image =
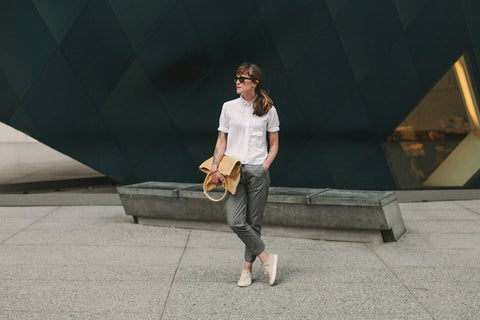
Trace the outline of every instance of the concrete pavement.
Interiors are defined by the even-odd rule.
[[[122,206],[0,207],[0,319],[302,319],[480,319],[480,200],[442,202],[405,203],[401,206],[409,234],[397,243],[372,243],[366,244],[273,237],[264,237],[268,250],[280,254],[277,285],[270,287],[259,263],[254,264],[254,283],[249,288],[237,288],[236,284],[242,267],[243,246],[233,233],[136,225],[125,215]]]

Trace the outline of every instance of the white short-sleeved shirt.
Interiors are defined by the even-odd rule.
[[[267,148],[267,141],[266,132],[274,132],[279,131],[279,119],[276,109],[272,106],[268,113],[261,117],[253,114],[253,102],[248,102],[241,96],[238,98],[227,102],[223,105],[219,121],[219,126],[218,131],[228,133],[226,150],[224,154],[240,160],[244,164],[252,164],[254,165],[263,164],[268,155]]]

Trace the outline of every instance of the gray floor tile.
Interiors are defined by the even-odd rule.
[[[13,228],[4,228],[0,227],[0,244],[6,241],[16,234],[17,232],[21,231],[21,229]]]
[[[442,249],[440,248],[449,249],[476,248],[480,249],[480,234],[473,233],[463,234],[458,233],[444,234],[428,234],[424,233],[420,234],[411,233],[406,236],[400,241],[402,247],[417,248]]]
[[[425,312],[422,307],[406,289],[400,285],[370,284],[344,284],[319,286],[315,284],[310,285],[304,284],[300,286],[294,283],[284,283],[271,287],[266,282],[257,282],[246,288],[236,288],[234,283],[214,283],[206,282],[202,283],[180,282],[175,284],[168,301],[164,319],[191,319],[195,316],[199,319],[222,319],[223,315],[228,314],[230,319],[311,319],[325,315],[338,315],[359,314],[368,319],[373,315],[415,313],[421,316]]]
[[[412,221],[406,220],[405,225],[409,233],[416,233],[431,234],[438,233],[436,234],[451,233],[461,234],[468,233],[475,233],[480,234],[480,221],[415,221],[413,224]]]
[[[81,225],[96,225],[100,223],[108,224],[117,223],[132,223],[132,219],[124,213],[123,207],[119,206],[71,206],[66,206],[62,207],[59,207],[39,223],[35,225],[35,228],[41,229],[46,228],[46,229],[54,227],[57,228],[62,228],[71,229],[76,226]]]
[[[302,239],[289,238],[277,237],[269,237],[267,236],[263,238],[269,249],[273,251],[281,249],[300,250],[313,250],[311,251],[320,250],[364,250],[365,248],[364,244],[360,243],[353,242],[331,241],[320,240]]]
[[[300,285],[306,284],[316,284],[320,286],[329,285],[334,285],[340,283],[398,283],[398,280],[391,271],[384,267],[358,267],[354,266],[348,267],[326,267],[315,265],[288,263],[283,262],[279,264],[277,271],[277,283],[296,283]],[[200,266],[182,265],[178,270],[176,277],[176,281],[191,282],[219,282],[236,284],[240,276],[242,265],[229,263],[224,265]],[[254,282],[267,283],[267,277],[263,272],[263,268],[259,262],[254,263],[252,278]]]
[[[33,220],[40,218],[53,211],[58,209],[60,207],[1,207],[0,205],[0,219],[12,218],[24,219]]]
[[[480,282],[452,282],[447,279],[442,282],[420,282],[411,288],[412,292],[417,296],[419,300],[436,319],[479,319],[480,311]]]
[[[161,310],[169,289],[170,282],[105,281],[45,281],[13,280],[11,281],[2,281],[0,293],[0,310],[34,311],[41,312],[93,312],[98,313],[111,312],[120,313],[124,312],[157,313]]]
[[[34,312],[22,311],[0,310],[0,319],[5,320],[23,320],[27,319],[38,320],[110,320],[158,320],[160,317],[160,312],[151,312],[119,313],[114,311],[110,312],[62,312]]]
[[[424,202],[404,203],[400,203],[400,207],[402,211],[402,212],[407,211],[412,211],[435,210],[451,210],[462,209],[463,207],[459,204],[455,202],[451,201],[438,201],[434,202]]]
[[[145,247],[139,246],[135,247],[117,246],[78,246],[24,245],[3,245],[0,251],[0,265],[32,264],[41,265],[76,265],[80,264],[121,265],[153,265],[164,264],[177,265],[179,259],[183,251],[183,248],[163,247]]]
[[[444,267],[436,266],[423,267],[415,266],[393,266],[391,268],[397,277],[404,283],[411,287],[419,283],[427,281],[428,282],[442,282],[446,281],[453,282],[480,282],[480,266],[473,267],[457,266]]]
[[[412,211],[406,210],[402,211],[402,215],[404,220],[408,221],[412,220],[419,221],[434,221],[438,220],[469,221],[480,221],[480,215],[473,212],[467,209],[460,208],[455,210],[451,209],[425,210],[419,211]]]
[[[462,207],[467,208],[472,210],[478,214],[480,214],[480,200],[470,200],[466,201],[456,201],[454,202]]]
[[[212,231],[196,230],[192,230],[191,233],[188,245],[189,248],[212,248],[225,249],[238,250],[243,247],[243,244],[239,238],[233,232],[216,232],[214,238],[212,238]]]
[[[0,230],[14,230],[17,232],[27,227],[28,227],[57,210],[58,210],[58,207],[25,207],[21,208],[15,207],[0,207],[0,219],[1,223]]]
[[[59,320],[64,319],[68,319],[64,314],[54,317],[51,311],[45,311],[39,312],[35,311],[15,310],[8,310],[0,309],[0,319],[5,320],[18,320],[22,319],[37,320],[54,319]]]
[[[175,264],[167,263],[160,263],[157,265],[135,265],[113,264],[95,264],[50,264],[46,265],[30,264],[4,264],[0,265],[0,282],[3,280],[35,280],[39,281],[60,280],[66,281],[70,280],[81,281],[164,281],[171,280],[175,271]]]
[[[106,225],[102,224],[92,225],[70,226],[71,230],[66,230],[62,228],[49,227],[49,228],[42,227],[41,229],[36,226],[22,232],[5,242],[11,245],[15,244],[62,245],[74,245],[135,246],[156,247],[160,246],[167,247],[184,247],[189,234],[189,230],[178,230],[163,228],[143,226],[134,224],[117,223]]]
[[[376,245],[371,247],[374,252],[389,266],[410,266],[427,267],[431,266],[448,267],[475,267],[480,265],[480,249],[425,249],[405,247],[396,247],[392,245],[388,246],[389,245],[382,246]]]
[[[398,243],[376,243],[364,244],[264,236],[268,251],[279,254],[277,285],[270,288],[259,261],[254,264],[254,284],[248,288],[237,288],[236,284],[243,264],[243,245],[233,233],[154,227],[133,224],[120,207],[58,207],[25,209],[0,208],[0,218],[10,223],[0,226],[0,319],[160,319],[172,280],[175,276],[163,319],[445,319],[474,319],[478,312],[480,269],[480,234],[476,217],[460,203],[438,203],[407,205],[407,228],[411,228],[410,233]]]

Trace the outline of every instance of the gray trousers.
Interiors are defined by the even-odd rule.
[[[252,263],[261,252],[266,248],[261,238],[261,227],[264,210],[267,200],[270,181],[269,173],[264,170],[263,165],[250,165],[246,164],[241,166],[241,178],[235,195],[228,193],[226,200],[226,218],[229,226],[245,244],[245,261]]]

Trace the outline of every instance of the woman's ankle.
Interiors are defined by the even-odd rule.
[[[258,256],[262,263],[263,264],[267,264],[269,261],[269,255],[266,251],[262,251]]]

